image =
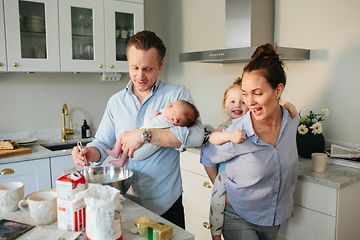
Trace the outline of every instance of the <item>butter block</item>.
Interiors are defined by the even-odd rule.
[[[135,222],[136,227],[137,227],[140,234],[142,236],[149,240],[171,240],[173,237],[173,227],[167,224],[161,223],[162,222],[157,222],[151,219],[144,217],[139,217]]]

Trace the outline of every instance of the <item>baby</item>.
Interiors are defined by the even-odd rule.
[[[178,100],[173,103],[167,104],[164,109],[157,111],[152,114],[145,117],[143,126],[140,128],[168,128],[174,126],[178,126],[189,127],[193,125],[199,117],[199,113],[194,105],[184,100]],[[107,151],[109,155],[117,159],[113,160],[108,161],[114,166],[123,167],[128,157],[125,153],[122,152],[122,144],[118,138],[113,149]],[[151,144],[146,143],[134,152],[133,159],[138,160],[143,160],[147,158],[157,151],[161,147]]]

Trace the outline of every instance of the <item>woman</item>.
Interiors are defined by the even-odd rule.
[[[249,63],[244,67],[241,84],[243,99],[249,110],[244,116],[233,121],[226,131],[241,129],[246,133],[247,139],[241,144],[235,144],[230,142],[220,145],[207,144],[202,151],[201,161],[206,166],[210,167],[217,163],[226,162],[226,181],[227,203],[225,208],[223,234],[225,239],[268,240],[276,240],[279,226],[291,216],[293,208],[293,193],[297,177],[298,158],[296,144],[296,131],[299,121],[299,115],[292,119],[286,109],[280,105],[280,98],[286,83],[286,78],[282,63],[271,44],[261,45],[256,49]]]

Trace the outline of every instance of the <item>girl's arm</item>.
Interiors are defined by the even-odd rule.
[[[213,132],[209,137],[209,141],[211,144],[215,144],[217,145],[222,144],[226,142],[232,142],[236,144],[240,144],[241,143],[246,139],[246,135],[243,131],[239,130],[233,130],[235,131],[227,132]]]

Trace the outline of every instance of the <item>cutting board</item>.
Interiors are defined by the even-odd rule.
[[[32,149],[28,147],[25,147],[21,146],[17,148],[12,150],[0,150],[0,158],[13,156],[16,155],[30,153],[32,152]]]

